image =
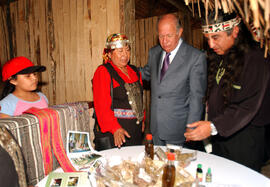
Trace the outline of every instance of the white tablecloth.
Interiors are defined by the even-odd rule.
[[[197,159],[190,164],[186,169],[189,172],[195,177],[196,172],[197,164],[201,163],[204,175],[204,181],[205,179],[205,175],[207,171],[208,167],[210,167],[212,172],[212,183],[207,184],[207,186],[232,187],[270,187],[270,179],[259,173],[255,171],[237,163],[221,157],[206,153],[198,151],[197,154]],[[138,157],[144,150],[144,146],[132,146],[128,147],[123,147],[119,149],[117,148],[99,152],[108,159],[114,156],[120,156],[125,159]],[[184,149],[183,148],[183,152],[189,152],[192,150]]]
[[[270,179],[255,171],[237,163],[221,157],[206,153],[198,151],[197,154],[197,159],[190,164],[186,169],[189,172],[195,177],[196,172],[197,164],[202,164],[202,168],[203,170],[204,176],[203,180],[205,180],[205,174],[207,171],[208,167],[210,167],[212,172],[212,183],[207,184],[203,183],[206,187],[270,187]],[[123,147],[119,149],[117,148],[112,149],[99,152],[106,158],[110,159],[114,156],[119,156],[125,159],[131,159],[136,160],[144,151],[144,146],[132,146],[128,147]],[[46,183],[46,177],[35,186],[44,187]],[[183,149],[183,152],[189,152],[193,150]],[[56,172],[62,172],[62,168],[58,168]]]

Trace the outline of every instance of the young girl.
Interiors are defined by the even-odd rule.
[[[42,72],[46,70],[46,66],[36,66],[28,59],[24,57],[16,57],[5,63],[2,69],[2,78],[5,84],[2,94],[0,104],[0,118],[21,115],[23,112],[32,107],[40,108],[44,108],[48,107],[48,100],[44,94],[40,92],[37,92],[38,79],[37,72]]]

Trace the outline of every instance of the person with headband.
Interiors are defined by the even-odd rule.
[[[196,141],[205,139],[211,136],[212,148],[212,153],[229,159],[242,164],[259,172],[264,160],[265,126],[270,123],[270,112],[269,108],[270,104],[270,87],[269,80],[270,70],[269,68],[270,58],[264,58],[264,50],[259,48],[257,43],[253,39],[251,34],[241,20],[236,14],[226,14],[219,12],[216,21],[214,13],[209,14],[208,23],[204,23],[203,27],[203,33],[208,42],[209,48],[208,65],[208,82],[207,93],[205,99],[208,110],[208,121],[199,121],[188,125],[189,128],[185,134],[187,141]]]
[[[5,63],[2,68],[2,78],[5,85],[1,98],[0,105],[0,116],[1,118],[21,115],[23,112],[32,107],[41,108],[48,108],[48,100],[46,96],[41,92],[37,91],[38,81],[38,72],[42,72],[46,70],[46,66],[35,66],[28,58],[21,56],[20,57],[16,57]]]
[[[94,74],[93,81],[93,88],[94,106],[96,119],[96,123],[94,129],[95,138],[94,141],[96,150],[102,150],[117,147],[142,144],[144,125],[143,121],[144,117],[143,104],[143,92],[141,76],[136,67],[130,64],[129,65],[130,55],[130,43],[126,35],[119,33],[109,35],[106,41],[106,46],[103,53],[103,64],[98,67]]]

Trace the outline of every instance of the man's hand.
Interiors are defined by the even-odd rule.
[[[211,122],[209,121],[199,121],[191,124],[188,124],[187,127],[188,127],[184,135],[186,137],[186,141],[198,141],[203,140],[207,138],[211,135],[211,125],[210,127]]]
[[[125,137],[125,136],[129,138],[130,138],[130,136],[127,131],[122,128],[118,128],[120,129],[116,130],[114,134],[113,133],[114,138],[114,142],[115,146],[120,147],[121,147],[122,144],[126,142]]]

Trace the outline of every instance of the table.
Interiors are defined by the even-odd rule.
[[[211,167],[212,175],[212,183],[207,184],[207,186],[229,187],[270,187],[270,179],[259,173],[247,167],[230,160],[215,155],[197,151],[197,159],[190,164],[186,169],[187,171],[195,177],[197,165],[198,163],[202,164],[202,168],[204,173],[204,180],[205,178],[205,174],[207,171],[208,167]],[[130,146],[128,147],[116,148],[103,151],[99,152],[106,158],[109,159],[114,156],[120,156],[125,159],[138,157],[144,150],[144,146]],[[183,152],[189,152],[192,150],[184,149],[183,148]]]
[[[242,165],[227,159],[217,156],[203,152],[197,151],[197,159],[190,164],[186,169],[187,171],[195,177],[197,165],[198,163],[202,164],[202,168],[204,173],[204,180],[206,171],[207,173],[207,168],[211,166],[212,174],[212,183],[206,184],[204,183],[205,186],[210,187],[270,187],[270,179],[259,173]],[[107,159],[111,159],[115,156],[117,157],[119,156],[124,159],[135,159],[144,152],[144,146],[130,146],[128,147],[116,148],[103,151],[99,152]],[[41,187],[45,187],[47,176],[35,186]],[[193,151],[188,149],[183,149],[183,152],[188,152]],[[63,172],[61,168],[59,168],[55,171],[59,172]]]

